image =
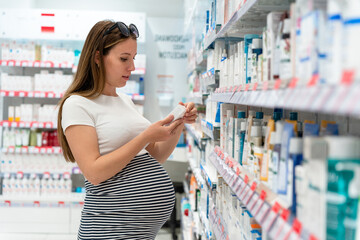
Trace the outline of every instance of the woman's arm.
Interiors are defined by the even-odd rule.
[[[186,108],[186,112],[183,118],[183,124],[180,125],[173,130],[173,135],[168,141],[160,142],[154,142],[150,143],[146,149],[150,154],[151,155],[161,163],[164,163],[172,153],[174,150],[177,144],[182,132],[184,127],[184,123],[190,123],[188,124],[194,123],[197,117],[197,111],[195,107],[194,109],[194,103],[190,102],[186,104],[185,104],[181,102],[180,104],[185,106]]]
[[[178,142],[184,127],[184,124],[180,124],[173,132],[174,132],[171,137],[168,141],[160,142],[154,142],[149,144],[146,148],[146,149],[150,154],[153,157],[160,163],[164,163],[172,153],[174,150]]]
[[[169,117],[153,124],[143,132],[123,146],[108,154],[101,156],[99,152],[98,140],[95,128],[90,126],[76,125],[71,126],[66,129],[66,137],[72,153],[77,163],[87,180],[93,184],[96,185],[110,178],[122,170],[149,142],[155,141],[166,141],[172,137],[172,133],[175,128],[182,124],[182,120],[178,120],[172,123],[168,126],[164,126],[172,121],[173,116],[169,116]]]

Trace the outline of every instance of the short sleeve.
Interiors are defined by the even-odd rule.
[[[88,100],[80,96],[76,96],[74,95],[66,99],[63,105],[62,113],[62,117],[61,121],[62,127],[64,134],[67,127],[68,127],[72,125],[85,125],[95,127],[95,124],[94,119],[91,115],[88,110],[92,107],[85,102]]]

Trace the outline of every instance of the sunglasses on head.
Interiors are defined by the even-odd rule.
[[[103,37],[109,34],[116,28],[118,28],[121,34],[125,36],[125,37],[129,37],[131,35],[129,34],[134,34],[137,39],[139,37],[139,33],[137,28],[134,24],[130,24],[128,27],[125,23],[121,22],[116,22],[115,24],[108,29],[107,29],[103,35]]]

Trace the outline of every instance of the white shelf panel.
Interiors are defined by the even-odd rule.
[[[18,60],[0,60],[0,66],[7,67],[20,67],[41,68],[56,68],[67,69],[71,69],[74,74],[77,70],[77,66],[76,66],[72,63],[62,62],[64,63],[55,63],[51,61],[38,61]],[[135,75],[145,75],[147,69],[143,68],[135,68],[135,70],[130,74]]]
[[[65,68],[72,69],[75,67],[73,63],[64,62],[62,63],[55,63],[51,61],[37,61],[19,60],[0,60],[0,66],[17,67],[24,67],[43,68],[60,68],[67,69]]]
[[[10,146],[12,147],[3,148],[2,147],[1,152],[6,153],[25,154],[61,154],[62,152],[61,148],[59,147],[42,147],[28,146],[24,146],[20,147]]]
[[[71,194],[63,196],[25,196],[27,195],[21,196],[6,196],[0,195],[0,201],[5,202],[55,202],[83,202],[84,200],[85,195],[81,193],[71,193]]]
[[[38,98],[61,98],[63,97],[63,93],[57,93],[49,91],[18,91],[4,90],[0,90],[0,95],[3,97],[19,97]]]
[[[4,121],[0,121],[0,126],[4,127],[23,128],[38,128],[51,129],[55,129],[57,128],[57,124],[53,122],[40,122],[36,121],[26,122],[22,121],[16,122],[17,121],[12,121],[2,120]]]
[[[338,86],[332,85],[318,85],[309,87],[283,88],[272,90],[255,90],[257,91],[245,90],[231,89],[219,91],[212,93],[211,99],[214,101],[254,106],[260,106],[270,108],[281,108],[299,110],[314,112],[320,112],[330,114],[346,115],[358,117],[360,116],[360,84],[347,85],[343,84]]]

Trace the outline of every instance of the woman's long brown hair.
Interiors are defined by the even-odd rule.
[[[63,131],[61,122],[62,118],[62,110],[65,100],[72,95],[79,95],[90,99],[98,97],[104,89],[105,83],[105,71],[103,59],[103,56],[107,55],[112,48],[118,43],[123,41],[128,38],[121,34],[117,28],[110,33],[103,37],[104,32],[116,22],[110,21],[100,21],[95,24],[90,31],[85,41],[81,54],[76,74],[72,83],[64,94],[58,105],[59,109],[57,123],[58,138],[64,157],[67,162],[75,162],[75,159],[72,153]],[[98,67],[95,61],[96,57],[99,61]],[[136,40],[136,38],[132,33],[130,37]]]

